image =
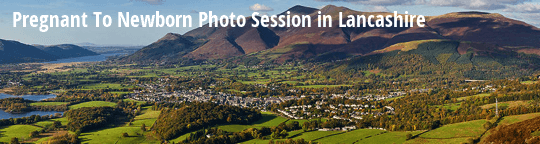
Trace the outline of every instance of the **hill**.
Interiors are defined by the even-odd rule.
[[[44,51],[49,54],[57,56],[59,59],[68,58],[81,57],[86,56],[90,56],[99,55],[96,53],[91,51],[84,48],[80,47],[76,45],[68,44],[62,44],[60,45],[45,46],[39,45],[35,45],[35,47],[40,49]]]
[[[460,42],[472,42],[481,49],[488,52],[501,50],[531,54],[540,54],[540,44],[535,41],[540,38],[540,29],[523,22],[507,18],[499,14],[495,14],[476,12],[459,12],[427,17],[426,26],[422,28],[416,26],[409,28],[381,28],[373,27],[343,28],[339,27],[338,15],[340,11],[345,15],[393,15],[393,13],[369,12],[356,11],[343,7],[328,5],[321,9],[317,9],[301,6],[295,6],[287,10],[293,15],[298,14],[307,14],[311,16],[312,27],[269,28],[261,27],[254,28],[249,26],[254,21],[249,17],[245,27],[210,27],[206,25],[188,32],[183,35],[177,34],[168,34],[163,38],[125,59],[137,62],[146,62],[150,60],[164,61],[164,60],[188,58],[197,60],[216,59],[223,59],[235,57],[244,57],[252,59],[258,59],[262,63],[266,62],[281,63],[292,60],[301,60],[324,61],[345,59],[350,57],[370,55],[375,51],[387,48],[399,43],[423,40],[445,39]],[[332,27],[324,28],[317,27],[317,11],[325,15],[333,15]],[[399,47],[392,47],[392,50],[399,50]],[[464,46],[462,50],[467,50],[468,46]]]
[[[39,49],[33,46],[14,41],[0,39],[0,64],[12,63],[31,62],[38,62],[55,60],[59,57],[58,56],[50,54]]]

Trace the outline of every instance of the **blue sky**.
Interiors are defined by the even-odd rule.
[[[174,0],[73,0],[0,0],[0,39],[15,40],[29,44],[41,44],[45,45],[88,42],[103,45],[148,45],[170,32],[182,34],[198,26],[198,14],[192,12],[206,12],[211,11],[218,15],[229,15],[232,11],[236,15],[250,16],[254,10],[262,13],[277,14],[282,12],[295,5],[299,5],[320,8],[330,4],[338,6],[344,6],[354,10],[363,11],[397,11],[401,13],[407,11],[411,14],[431,16],[460,11],[479,11],[495,13],[500,13],[508,17],[528,22],[536,26],[540,26],[540,0],[261,0]],[[192,15],[193,20],[191,28],[170,28],[166,27],[160,28],[117,28],[117,12],[128,12],[139,15],[151,15],[158,11],[164,15]],[[13,28],[13,12],[20,12],[24,15],[80,15],[84,12],[89,16],[88,20],[89,28],[50,28],[46,33],[40,32],[38,28],[28,27],[24,28],[20,26]],[[113,26],[96,28],[92,12],[102,12],[113,17]]]

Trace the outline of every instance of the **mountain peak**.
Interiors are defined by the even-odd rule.
[[[166,40],[174,40],[178,39],[182,37],[182,35],[174,33],[167,33],[165,36],[160,39],[159,40],[159,41]]]
[[[278,15],[285,15],[289,10],[291,13],[291,15],[305,15],[313,13],[317,11],[319,9],[304,6],[300,5],[296,5],[292,7]]]

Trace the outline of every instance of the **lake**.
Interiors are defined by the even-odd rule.
[[[0,110],[0,119],[18,118],[31,116],[32,115],[37,115],[39,114],[40,116],[47,115],[53,115],[56,113],[62,113],[63,115],[63,112],[55,111],[34,111],[23,113],[18,113],[16,114],[5,112],[2,110]],[[40,101],[45,99],[54,98],[57,96],[52,94],[48,95],[31,95],[17,96],[1,93],[0,94],[0,99],[16,97],[20,97],[29,100],[36,101]]]
[[[98,62],[107,60],[107,58],[113,56],[117,56],[126,55],[126,53],[109,53],[107,54],[102,54],[94,56],[88,56],[72,58],[63,59],[59,59],[55,61],[43,62],[44,63],[63,63],[80,62]]]
[[[2,110],[0,110],[0,119],[18,118],[24,117],[28,117],[32,115],[38,115],[42,116],[47,115],[54,115],[55,113],[59,113],[63,114],[63,112],[55,111],[33,111],[25,113],[9,113]]]
[[[36,101],[40,101],[45,99],[54,98],[57,96],[52,94],[46,95],[31,95],[17,96],[1,93],[0,94],[0,99],[16,97],[18,97],[29,100]]]

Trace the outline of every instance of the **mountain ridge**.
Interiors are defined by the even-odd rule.
[[[255,57],[263,62],[281,63],[292,60],[320,59],[327,56],[335,57],[339,59],[354,56],[363,56],[399,43],[422,40],[441,39],[477,42],[509,48],[514,47],[513,51],[534,54],[539,53],[540,43],[533,41],[540,39],[540,29],[526,23],[508,18],[496,13],[470,12],[458,12],[426,17],[426,26],[422,28],[417,26],[406,28],[374,28],[370,27],[360,28],[342,28],[338,26],[339,21],[333,18],[332,27],[325,28],[317,27],[316,17],[318,9],[298,5],[286,10],[296,14],[308,14],[312,16],[312,27],[285,28],[277,27],[259,27],[255,28],[249,26],[253,21],[249,17],[245,27],[211,27],[207,25],[191,30],[180,36],[190,37],[194,40],[203,41],[196,46],[189,48],[182,54],[171,57],[159,57],[159,52],[145,51],[144,55],[156,55],[150,59],[141,59],[140,61],[166,61],[172,59],[193,59],[197,60],[214,59],[225,59],[235,57]],[[329,5],[320,9],[321,13],[327,15],[337,15],[340,11],[347,15],[389,15],[394,13],[380,12],[367,12],[355,11],[348,8]],[[131,56],[129,56],[130,61],[139,61]]]

